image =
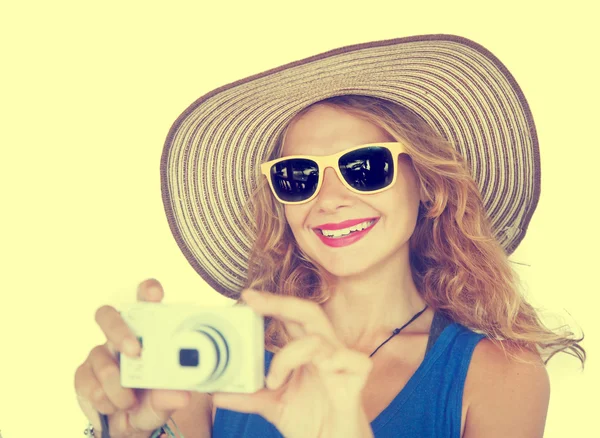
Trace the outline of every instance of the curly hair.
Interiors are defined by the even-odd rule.
[[[491,224],[484,209],[480,192],[468,169],[464,159],[451,144],[439,135],[417,115],[395,103],[369,96],[345,95],[322,100],[304,109],[294,117],[300,117],[317,104],[325,104],[338,108],[370,122],[386,131],[389,135],[404,144],[426,199],[420,206],[418,220],[409,242],[411,272],[418,291],[430,307],[475,332],[484,334],[510,357],[517,358],[517,352],[525,350],[536,352],[546,363],[555,353],[564,352],[578,358],[583,366],[587,355],[580,343],[584,338],[575,338],[567,325],[552,331],[543,324],[535,308],[524,299],[517,273],[512,269],[506,253],[494,236]],[[252,247],[245,287],[311,300],[321,305],[328,300],[328,272],[312,261],[298,246],[286,221],[283,206],[274,199],[265,178],[260,178],[246,209],[255,228],[256,238]],[[281,321],[266,317],[265,322],[265,347],[275,353],[290,341],[290,337]],[[272,145],[270,158],[277,158],[281,151],[289,123]]]

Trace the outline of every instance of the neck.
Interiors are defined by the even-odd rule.
[[[330,289],[331,297],[322,307],[330,320],[339,339],[350,348],[370,354],[377,345],[389,337],[395,328],[399,328],[425,307],[426,303],[420,295],[413,281],[410,268],[407,264],[405,269],[397,269],[397,264],[395,269],[377,269],[371,272],[364,272],[359,275],[332,279]],[[417,332],[429,330],[425,326],[427,319],[424,314],[405,329],[405,332]]]

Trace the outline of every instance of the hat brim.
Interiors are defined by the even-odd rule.
[[[481,192],[484,205],[493,227],[495,236],[508,254],[512,253],[522,240],[539,199],[541,175],[538,142],[532,115],[522,91],[506,67],[489,51],[473,41],[453,35],[425,35],[346,46],[263,72],[218,88],[201,97],[188,107],[174,123],[166,139],[161,161],[161,183],[163,202],[172,233],[188,261],[209,285],[227,297],[237,299],[246,279],[249,254],[253,239],[242,220],[242,208],[256,184],[259,176],[258,166],[266,157],[272,142],[296,113],[315,102],[338,95],[353,94],[372,96],[396,102],[422,117],[430,126],[453,144],[466,160]]]

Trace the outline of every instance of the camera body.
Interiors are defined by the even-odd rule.
[[[120,354],[121,386],[131,388],[186,390],[202,392],[229,392],[252,393],[264,387],[264,318],[245,305],[207,308],[188,304],[169,304],[141,302],[121,309],[122,317],[142,344],[141,357],[133,358]]]

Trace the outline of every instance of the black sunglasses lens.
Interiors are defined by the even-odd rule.
[[[357,190],[366,192],[378,190],[386,187],[392,182],[394,173],[394,161],[391,153],[387,148],[383,147],[372,146],[356,150],[343,155],[339,160],[339,168],[347,183]]]
[[[306,159],[289,159],[278,162],[271,167],[270,174],[274,190],[279,198],[287,202],[299,202],[307,199],[315,193],[318,182],[318,166],[314,161]]]

